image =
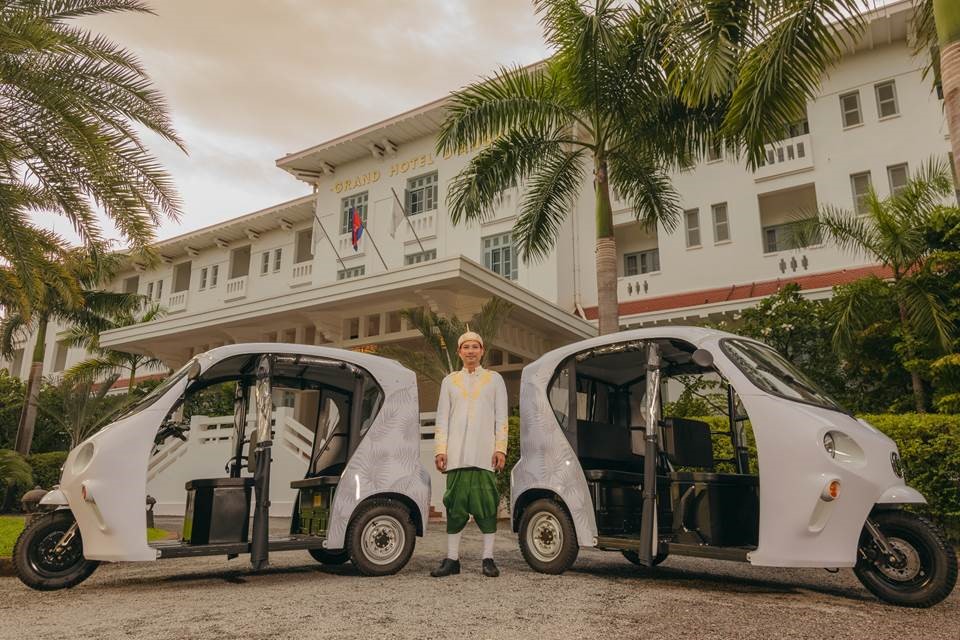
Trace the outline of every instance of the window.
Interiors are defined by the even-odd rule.
[[[282,263],[282,248],[278,248],[274,250],[274,254],[273,269],[275,273],[280,270]]]
[[[624,276],[632,276],[660,271],[659,254],[658,248],[644,251],[626,254],[624,256]]]
[[[337,275],[337,280],[342,280],[349,279],[365,275],[365,265],[361,265],[356,267],[351,267],[344,269],[338,270]]]
[[[55,359],[52,371],[56,372],[60,372],[64,370],[66,366],[66,363],[69,350],[69,345],[64,341],[57,341],[55,349]]]
[[[261,253],[261,262],[260,275],[265,275],[269,272],[270,262],[270,252],[266,251]]]
[[[406,209],[408,215],[414,215],[436,209],[437,197],[438,174],[434,172],[429,174],[410,179],[407,186]]]
[[[218,280],[219,265],[213,265],[209,268],[211,269],[210,274],[210,285],[209,283],[210,288],[214,288],[217,286]]]
[[[365,226],[367,219],[368,192],[365,192],[341,199],[341,234],[347,234],[351,232],[352,211],[355,209],[359,212],[362,222]]]
[[[853,174],[850,177],[853,195],[854,207],[855,211],[858,215],[866,212],[867,208],[866,199],[872,187],[871,175],[869,171]]]
[[[809,121],[805,118],[803,119],[792,123],[788,125],[786,135],[787,138],[793,138],[809,134]]]
[[[206,268],[201,268],[200,277],[199,290],[205,290],[207,286],[208,282],[208,268],[204,267]]]
[[[876,97],[878,113],[878,117],[882,119],[894,116],[899,113],[896,95],[895,83],[892,79],[891,81],[881,83],[874,85]]]
[[[729,241],[730,237],[727,204],[725,202],[712,205],[712,212],[714,232],[714,243]]]
[[[859,90],[839,96],[840,98],[843,127],[850,127],[862,124],[863,121],[860,106]]]
[[[230,279],[247,276],[249,274],[251,259],[251,249],[250,245],[237,248],[231,251],[230,264]]]
[[[147,284],[147,290],[146,295],[148,299],[153,299],[154,285],[153,281]]]
[[[511,233],[506,233],[482,238],[483,256],[483,263],[486,268],[508,279],[515,280],[517,276],[517,267],[516,254]]]
[[[123,290],[125,294],[126,293],[137,294],[139,287],[139,276],[132,276],[124,280]]]
[[[174,267],[173,282],[173,292],[176,293],[189,290],[192,267],[192,262],[187,262],[178,264]]]
[[[700,234],[699,209],[691,209],[684,212],[684,221],[686,237],[686,245],[688,248],[699,247],[701,243],[700,238]]]
[[[301,230],[296,233],[295,244],[295,251],[294,262],[298,264],[304,262],[309,261],[313,259],[313,227]]]
[[[891,195],[895,195],[904,189],[907,185],[909,178],[908,165],[905,163],[896,165],[888,166],[887,171]]]
[[[437,255],[436,249],[433,249],[404,256],[404,265],[410,265],[417,264],[428,261],[435,260]]]
[[[822,242],[821,234],[819,228],[813,225],[813,221],[811,219],[768,226],[763,228],[764,244],[764,253],[770,253],[819,244]]]

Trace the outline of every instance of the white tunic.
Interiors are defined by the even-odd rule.
[[[502,377],[498,373],[478,367],[470,374],[465,368],[447,375],[442,381],[436,417],[435,442],[435,454],[447,454],[447,471],[470,466],[493,471],[492,460],[495,450],[506,454],[508,433],[507,394]]]

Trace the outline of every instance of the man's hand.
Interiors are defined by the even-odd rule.
[[[447,462],[447,458],[446,454],[437,454],[435,457],[435,464],[438,471],[442,472],[446,472]]]
[[[503,470],[505,466],[506,458],[504,453],[498,451],[494,453],[492,460],[492,465],[495,471],[499,472]]]

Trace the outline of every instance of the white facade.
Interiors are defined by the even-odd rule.
[[[398,310],[417,305],[464,317],[476,312],[491,295],[500,295],[518,306],[493,348],[514,397],[519,368],[552,347],[593,334],[596,303],[594,201],[588,172],[577,207],[562,228],[555,252],[538,264],[517,264],[515,253],[501,243],[515,221],[521,190],[508,191],[493,218],[481,224],[453,226],[444,203],[448,184],[467,162],[469,154],[444,156],[433,152],[445,102],[438,101],[278,160],[277,165],[311,186],[313,194],[159,243],[164,263],[150,267],[131,264],[112,286],[150,295],[169,310],[159,321],[104,334],[104,345],[155,354],[173,367],[194,353],[222,344],[265,340],[366,348],[381,343],[415,344],[417,334],[399,321]],[[749,305],[787,281],[798,280],[810,295],[828,295],[831,285],[844,282],[872,267],[864,257],[843,253],[828,244],[793,251],[777,246],[777,226],[798,218],[798,211],[825,204],[854,209],[853,176],[867,173],[880,196],[888,194],[904,163],[911,172],[931,156],[945,156],[950,148],[941,104],[922,75],[924,60],[912,57],[906,39],[909,3],[902,2],[875,13],[863,43],[849,52],[824,80],[820,97],[808,104],[806,129],[800,123],[795,136],[769,146],[771,162],[752,173],[736,158],[709,160],[673,178],[687,214],[674,232],[644,230],[623,201],[614,200],[622,326],[630,326],[727,312]],[[436,187],[418,214],[399,219],[394,199],[435,173]],[[355,253],[343,228],[343,209],[365,196],[367,230]],[[44,374],[56,374],[84,357],[80,350],[63,350],[56,330],[49,331]],[[504,257],[508,252],[513,263],[505,278],[483,267]],[[25,378],[32,344],[26,343],[24,356],[6,366]],[[430,411],[435,392],[421,393],[423,411]],[[849,96],[858,94],[859,114],[854,117]],[[424,251],[426,260],[407,264]],[[697,220],[696,232],[685,224]]]

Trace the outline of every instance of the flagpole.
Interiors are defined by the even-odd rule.
[[[382,256],[365,223],[361,221],[361,226],[370,240],[374,248],[384,267],[387,271],[389,270]]]
[[[322,224],[319,217],[316,212],[316,207],[314,213],[314,217],[319,225],[321,230],[326,238],[339,262],[344,270],[345,272],[346,267],[342,259],[336,249],[329,235]]]
[[[406,221],[419,245],[421,252],[425,252],[424,248],[421,241],[407,215],[405,208],[403,204],[400,200],[394,188],[392,186],[391,190],[395,199],[400,207],[403,214],[403,216]]]

